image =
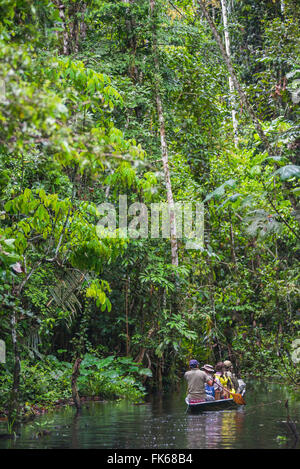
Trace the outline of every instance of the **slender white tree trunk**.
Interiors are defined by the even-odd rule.
[[[58,0],[57,1],[56,3],[59,10],[59,15],[62,22],[62,30],[63,28],[62,35],[63,42],[62,46],[62,50],[64,55],[69,55],[69,36],[66,23],[65,12],[65,5]]]
[[[240,98],[242,104],[249,114],[256,130],[265,148],[269,155],[274,155],[273,150],[268,138],[265,133],[260,122],[238,80],[236,75],[230,58],[227,53],[225,49],[221,38],[206,8],[205,3],[201,0],[196,0],[201,8],[203,15],[206,19],[209,25],[218,45],[220,49],[221,54],[227,66],[228,70],[233,82],[235,88]],[[268,194],[268,189],[262,177],[260,180],[263,185],[267,195],[268,200],[270,204],[281,220],[295,236],[299,239],[297,232],[295,231],[281,214],[274,203],[270,194]]]
[[[231,59],[228,55],[225,49],[221,38],[206,8],[205,3],[201,0],[197,0],[202,12],[208,23],[220,49],[221,54],[228,69],[229,74],[233,82],[234,87],[238,94],[241,102],[244,107],[248,112],[252,120],[254,126],[264,145],[266,150],[272,155],[272,149],[269,141],[249,101],[238,80],[232,64]]]
[[[153,46],[153,52],[155,71],[155,86],[156,104],[159,121],[162,158],[165,182],[166,186],[168,207],[169,205],[170,223],[171,251],[172,264],[178,267],[178,248],[176,228],[176,224],[175,207],[172,189],[169,167],[169,161],[168,150],[165,131],[165,121],[163,111],[163,107],[159,89],[160,85],[159,75],[160,76],[157,42],[155,30],[153,30],[152,40]],[[150,13],[152,18],[154,17],[155,5],[155,0],[150,0]]]
[[[230,100],[232,111],[232,119],[234,134],[234,138],[235,146],[238,147],[238,125],[236,115],[235,104],[234,91],[234,87],[233,80],[229,74],[229,84],[230,96]],[[225,46],[226,52],[229,58],[231,58],[230,43],[230,39],[228,27],[228,23],[227,6],[226,0],[221,0],[222,9],[222,13],[224,28]]]

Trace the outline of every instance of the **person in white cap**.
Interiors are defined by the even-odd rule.
[[[212,382],[211,385],[208,383],[205,384],[206,400],[208,401],[215,400],[215,392],[213,380],[214,369],[211,365],[207,364],[206,364],[200,368],[208,375]]]

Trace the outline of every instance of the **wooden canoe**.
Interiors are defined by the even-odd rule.
[[[188,399],[186,396],[185,401],[188,407],[188,410],[194,413],[199,412],[211,410],[217,411],[218,410],[233,409],[238,407],[238,406],[234,401],[232,398],[228,399],[224,399],[211,401],[207,401],[196,403],[189,403]]]

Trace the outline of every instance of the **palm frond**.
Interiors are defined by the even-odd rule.
[[[68,328],[71,324],[71,323],[80,310],[82,306],[78,298],[78,295],[81,289],[83,281],[86,279],[86,275],[81,272],[73,270],[68,270],[65,274],[63,278],[57,278],[57,282],[55,286],[49,287],[49,291],[52,296],[51,300],[49,301],[48,306],[54,301],[60,307],[65,311],[70,312],[69,321],[67,322]]]

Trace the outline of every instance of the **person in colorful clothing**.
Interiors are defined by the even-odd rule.
[[[226,387],[227,383],[227,381],[224,376],[224,363],[222,362],[218,362],[215,367],[216,373],[215,371],[214,378],[215,398],[217,400],[224,398],[224,391],[221,387]]]
[[[226,367],[225,362],[218,362],[215,367],[216,368],[216,372],[214,376],[215,384],[215,389],[216,399],[226,399],[232,397],[232,393],[236,393],[235,388],[233,383],[236,379],[234,373],[228,373],[228,369],[226,372]],[[228,361],[226,361],[227,365],[228,368]]]
[[[233,367],[231,361],[227,360],[225,360],[224,363],[224,373],[225,377],[229,380],[231,384],[231,388],[237,390],[239,386],[238,380],[233,370]]]

